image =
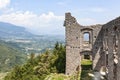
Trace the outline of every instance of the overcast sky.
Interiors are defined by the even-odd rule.
[[[74,17],[76,18],[79,23],[79,24],[84,25],[99,24],[103,24],[119,16],[120,16],[120,0],[0,0],[0,21],[4,22],[8,22],[13,24],[26,27],[28,30],[34,33],[39,34],[60,34],[64,35],[64,29],[63,25],[64,19],[64,14],[67,12],[71,12]]]

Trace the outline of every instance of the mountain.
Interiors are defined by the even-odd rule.
[[[24,63],[26,61],[27,57],[27,55],[19,50],[17,50],[17,49],[12,47],[8,44],[5,42],[0,40],[0,72],[3,72],[10,71],[10,69],[12,69],[15,65],[19,65]]]
[[[14,25],[9,23],[1,22],[0,23],[0,40],[6,41],[5,42],[13,47],[17,48],[18,49],[23,52],[28,53],[26,54],[33,53],[39,53],[43,52],[47,49],[51,49],[53,48],[55,43],[57,42],[64,43],[64,36],[60,35],[42,35],[44,34],[39,35],[35,35],[27,31],[26,28],[19,26]]]
[[[14,25],[9,23],[1,22],[0,23],[0,37],[3,38],[15,37],[19,37],[17,36],[22,37],[29,37],[33,36],[33,34],[29,32],[23,27]]]

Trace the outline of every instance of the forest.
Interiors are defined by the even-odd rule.
[[[11,72],[10,71],[4,79],[5,80],[43,80],[49,75],[53,73],[65,73],[65,61],[66,63],[65,59],[66,61],[65,56],[65,46],[62,44],[57,42],[54,47],[53,50],[47,50],[43,53],[39,55],[38,54],[36,57],[34,53],[31,53],[30,57],[25,64],[21,65],[17,65],[13,68]]]

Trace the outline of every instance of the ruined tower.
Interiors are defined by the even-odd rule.
[[[81,70],[81,60],[84,59],[91,59],[92,61],[92,66],[94,71],[98,71],[99,72],[102,67],[107,67],[105,68],[109,71],[106,71],[106,75],[108,79],[109,80],[120,80],[120,45],[120,18],[118,18],[107,23],[103,25],[97,24],[99,25],[84,26],[80,25],[77,21],[70,13],[66,13],[65,16],[64,27],[65,25],[66,45],[66,74],[69,75],[74,74],[77,70]]]

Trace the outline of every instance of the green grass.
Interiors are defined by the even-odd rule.
[[[44,80],[79,80],[81,79],[77,77],[79,76],[81,76],[76,74],[69,76],[64,74],[52,73],[51,74],[47,76]]]
[[[81,61],[81,64],[82,70],[91,70],[92,68],[92,61],[90,60],[85,59]]]
[[[92,80],[92,77],[89,76],[88,73],[92,73],[92,71],[90,70],[82,70],[81,75],[81,76],[80,80]]]
[[[92,61],[90,60],[84,59],[81,61],[81,65],[92,65]]]
[[[81,68],[82,66],[81,74],[80,78],[81,76],[80,80],[92,80],[92,77],[89,76],[88,73],[92,73],[92,61],[91,60],[83,59],[81,62]]]
[[[67,80],[68,77],[66,75],[62,74],[57,74],[53,73],[55,74],[51,74],[46,77],[45,80]]]

